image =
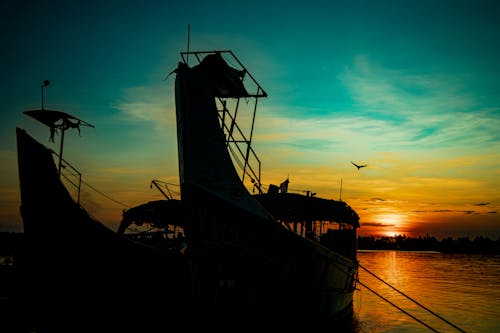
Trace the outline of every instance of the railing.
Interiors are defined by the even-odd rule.
[[[234,54],[231,50],[224,50],[222,51],[203,51],[181,52],[181,56],[184,62],[188,64],[189,56],[193,56],[199,65],[205,56],[212,54],[220,54],[229,65],[236,67],[245,73],[242,78],[242,82],[249,94],[244,97],[217,97],[216,102],[219,113],[219,117],[220,125],[226,137],[226,143],[234,163],[241,171],[241,180],[243,184],[247,175],[251,184],[252,190],[256,188],[262,194],[261,173],[261,162],[257,155],[251,146],[252,142],[258,99],[262,97],[267,97],[267,94]],[[245,118],[249,128],[246,134],[241,128]],[[241,103],[242,98],[247,100]],[[248,103],[251,99],[252,103]],[[243,121],[239,122],[243,117]]]
[[[79,206],[80,202],[80,197],[82,181],[82,174],[72,165],[67,161],[61,158],[59,154],[58,154],[52,150],[50,150],[52,154],[56,156],[59,160],[59,164],[60,166],[59,171],[59,175],[63,178],[76,189],[76,199],[75,201]]]
[[[241,179],[243,183],[245,181],[245,177],[247,174],[253,187],[258,189],[259,193],[262,193],[261,174],[261,162],[251,145],[251,139],[252,133],[250,133],[250,138],[248,139],[236,121],[238,106],[234,110],[234,114],[231,114],[224,100],[219,100],[222,107],[219,111],[219,117],[220,123],[226,135],[226,143],[234,162],[236,163],[242,172]]]

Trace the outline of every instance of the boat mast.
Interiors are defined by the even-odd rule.
[[[62,159],[64,141],[64,135],[65,131],[64,124],[61,129],[61,138],[60,145],[59,156],[58,173],[60,177],[61,175],[61,171],[62,163],[63,157]]]
[[[64,142],[65,124],[64,119],[61,128],[61,139],[59,153],[58,174],[61,175],[62,161],[62,157]],[[41,111],[45,110],[44,107],[44,88],[48,86],[49,86],[50,82],[49,80],[45,80],[42,82],[41,89]]]
[[[190,42],[190,24],[188,24],[187,31],[187,48],[186,59],[186,63],[189,67],[189,58]]]
[[[342,197],[341,199],[342,193],[342,177],[341,179],[340,186],[339,201],[342,201]]]
[[[50,141],[54,142],[54,135],[57,129],[61,131],[61,138],[59,152],[58,173],[61,177],[61,173],[63,158],[62,156],[63,152],[65,131],[70,128],[80,130],[80,126],[94,127],[94,126],[65,112],[53,110],[44,109],[44,88],[50,84],[50,80],[43,80],[41,87],[41,109],[37,110],[30,110],[23,112],[32,117],[50,128]]]
[[[48,86],[50,83],[50,81],[48,80],[44,80],[41,86],[41,110],[44,110],[44,88]]]

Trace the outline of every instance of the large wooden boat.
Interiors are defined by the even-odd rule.
[[[351,312],[357,274],[356,245],[356,229],[359,225],[359,217],[346,203],[301,195],[293,195],[277,186],[270,186],[267,193],[263,193],[258,174],[250,166],[249,155],[251,138],[235,139],[233,135],[239,104],[254,104],[254,114],[247,119],[254,119],[257,100],[268,95],[231,51],[181,52],[182,60],[177,67],[175,87],[180,182],[182,202],[186,214],[185,231],[192,263],[191,285],[192,315],[195,323],[202,326],[207,324],[241,326],[275,325],[279,327],[322,327],[334,323],[343,316]],[[229,147],[231,143],[247,143],[242,155],[243,175],[238,174]],[[242,181],[246,175],[260,192],[258,196],[252,195]],[[335,228],[316,228],[326,222],[335,224]],[[193,67],[188,66],[189,56],[197,62]],[[297,224],[303,232],[297,232]]]

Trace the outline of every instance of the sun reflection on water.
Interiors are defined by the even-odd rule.
[[[390,251],[358,251],[358,257],[360,264],[389,284],[421,304],[468,331],[483,332],[499,331],[498,315],[500,292],[496,286],[499,277],[500,257],[495,256],[448,254],[433,252]],[[409,333],[426,331],[424,326],[400,311],[392,305],[378,297],[359,284],[354,299],[354,309],[360,322],[361,332],[373,333],[382,331],[392,333],[404,331]],[[450,326],[441,321],[418,305],[360,268],[358,280],[371,288],[387,299],[431,326],[440,332],[450,331]],[[474,310],[474,315],[470,316],[470,310]]]

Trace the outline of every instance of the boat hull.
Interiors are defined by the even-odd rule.
[[[190,252],[193,259],[192,266],[193,303],[197,322],[205,324],[212,321],[219,326],[221,322],[230,325],[256,326],[275,324],[281,326],[290,325],[294,327],[321,327],[334,323],[351,313],[357,267],[353,261],[327,249],[284,228],[279,224],[260,219],[250,213],[234,207],[231,210],[223,200],[198,189],[191,188],[187,190],[191,195],[200,197],[196,210],[191,210],[189,217],[192,227],[198,231],[191,233]]]

